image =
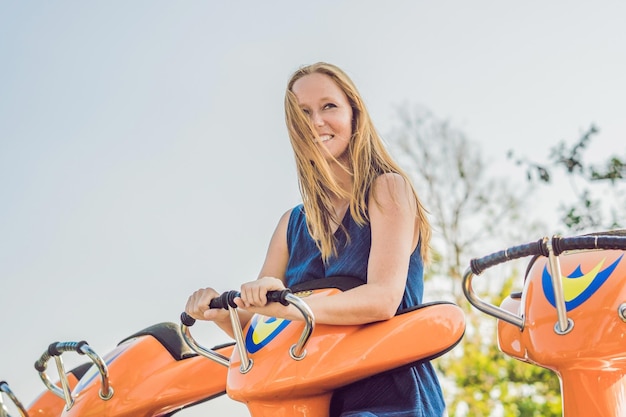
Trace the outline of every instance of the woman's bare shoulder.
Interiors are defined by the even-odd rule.
[[[404,201],[410,201],[414,199],[411,185],[401,174],[389,172],[379,175],[373,182],[371,190],[371,194],[378,203],[384,205],[391,202],[397,203]]]

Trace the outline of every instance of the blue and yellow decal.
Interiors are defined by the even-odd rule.
[[[615,269],[623,256],[623,254],[610,265],[602,270],[606,259],[601,260],[598,264],[585,274],[579,264],[571,274],[562,277],[562,281],[566,310],[571,311],[585,302],[603,285]],[[542,279],[542,286],[546,298],[552,306],[556,306],[554,292],[551,280],[551,276],[546,265],[543,270]]]
[[[249,353],[255,353],[268,344],[291,322],[289,320],[263,316],[258,314],[253,316],[248,330],[246,336],[245,342],[246,348]]]

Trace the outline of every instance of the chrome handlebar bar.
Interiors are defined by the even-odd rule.
[[[113,389],[110,385],[107,365],[101,357],[84,341],[78,342],[58,342],[52,343],[35,364],[35,368],[44,384],[52,393],[65,400],[67,411],[74,405],[74,399],[71,394],[68,380],[61,357],[62,353],[67,352],[75,352],[81,355],[87,355],[97,367],[101,377],[101,388],[99,392],[100,399],[109,400],[114,394]],[[52,383],[50,379],[46,373],[47,363],[52,358],[56,359],[55,360],[61,384],[60,388]]]
[[[20,413],[20,417],[28,417],[27,411],[17,397],[12,391],[9,387],[7,381],[0,381],[0,417],[10,417],[3,403],[1,394],[4,393],[10,398]]]
[[[609,250],[626,250],[626,236],[617,234],[596,234],[590,235],[567,237],[561,237],[555,236],[551,239],[546,237],[537,241],[513,247],[479,258],[471,260],[469,266],[463,276],[463,292],[470,303],[479,310],[497,319],[510,323],[523,330],[524,326],[524,317],[513,314],[501,308],[486,302],[476,295],[472,286],[472,282],[475,275],[479,275],[487,268],[512,260],[524,257],[536,255],[548,257],[556,305],[558,319],[555,329],[558,334],[566,334],[571,330],[572,326],[571,320],[567,316],[562,285],[560,265],[558,257],[561,253],[570,250],[594,250],[598,249]]]
[[[302,315],[305,323],[304,328],[297,342],[291,346],[289,352],[292,359],[297,360],[302,360],[306,355],[306,346],[312,334],[315,325],[315,321],[313,313],[307,304],[299,297],[294,295],[289,290],[273,291],[268,292],[268,301],[280,302],[285,305],[290,304],[297,308]],[[253,361],[249,357],[248,353],[245,346],[242,326],[233,299],[240,294],[235,291],[229,291],[218,298],[222,301],[218,303],[211,303],[211,308],[224,308],[228,309],[238,352],[241,360],[240,373],[246,373],[253,367]],[[191,335],[189,328],[195,323],[195,319],[185,313],[181,313],[181,331],[185,341],[196,353],[225,366],[230,366],[230,359],[219,353],[198,344]]]

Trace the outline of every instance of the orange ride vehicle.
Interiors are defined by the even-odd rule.
[[[474,307],[497,319],[498,344],[501,351],[518,360],[552,370],[558,375],[561,385],[563,417],[611,417],[626,416],[626,260],[624,256],[626,248],[626,231],[622,230],[582,236],[545,238],[535,242],[517,246],[471,261],[463,279],[463,287],[466,297]],[[522,291],[509,296],[498,306],[487,303],[476,295],[472,285],[474,278],[488,268],[504,262],[528,256],[533,256],[528,268]]]
[[[310,297],[327,297],[357,285],[349,277],[319,279],[314,287],[300,287],[271,294],[275,302],[292,303],[303,315],[303,321],[291,321],[255,315],[243,329],[232,300],[238,293],[228,292],[212,302],[212,308],[228,308],[235,331],[235,343],[208,348],[199,345],[190,334],[190,327],[194,321],[183,313],[181,317],[182,324],[166,323],[158,324],[129,337],[101,358],[86,342],[58,342],[52,344],[34,364],[47,390],[28,407],[23,407],[4,382],[5,391],[22,416],[61,417],[168,417],[189,406],[212,399],[225,393],[233,400],[246,404],[251,416],[294,417],[327,417],[330,399],[336,388],[378,373],[437,357],[449,351],[462,339],[465,329],[465,316],[459,306],[446,302],[427,303],[399,313],[390,320],[358,326],[315,325],[315,319],[305,301]],[[66,351],[88,356],[90,363],[66,373],[61,359]],[[53,384],[47,373],[47,363],[55,361],[61,380]]]

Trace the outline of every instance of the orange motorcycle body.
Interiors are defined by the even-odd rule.
[[[117,417],[158,417],[186,407],[224,394],[226,389],[227,367],[195,354],[185,345],[177,325],[173,323],[161,323],[123,341],[114,349],[103,357],[108,369],[110,385],[113,390],[113,396],[107,400],[102,399],[99,394],[101,389],[100,376],[95,366],[90,367],[80,380],[72,383],[73,404],[68,410],[64,400],[56,396],[49,391],[44,394],[28,408],[29,415],[52,417],[100,417],[104,416]],[[213,348],[223,355],[228,356],[232,354],[233,344]]]
[[[162,323],[128,338],[102,358],[107,366],[113,396],[107,400],[100,398],[101,383],[97,368],[93,365],[78,381],[72,380],[73,405],[68,409],[63,400],[47,392],[31,405],[30,411],[41,410],[40,417],[160,417],[191,405],[208,400],[227,392],[232,399],[246,404],[252,416],[295,417],[327,417],[331,394],[336,388],[378,373],[438,357],[454,347],[462,338],[465,328],[464,314],[458,306],[450,303],[430,303],[402,313],[387,321],[360,326],[339,326],[317,325],[306,347],[306,355],[301,359],[294,359],[289,351],[297,341],[304,326],[304,322],[284,320],[255,315],[245,328],[245,347],[254,364],[248,372],[242,373],[239,353],[232,344],[212,349],[218,353],[231,359],[228,367],[193,353],[183,341],[179,327],[171,323]],[[303,298],[332,296],[341,290],[324,288],[297,294]]]
[[[626,316],[626,265],[625,252],[614,250],[599,250],[566,253],[559,256],[564,300],[570,327],[565,333],[560,331],[552,286],[550,265],[546,258],[539,258],[532,265],[527,276],[521,297],[509,297],[503,301],[502,308],[524,318],[523,329],[502,321],[498,322],[498,346],[503,352],[516,359],[553,370],[560,377],[563,397],[563,415],[568,416],[626,416]]]
[[[290,417],[302,416],[313,417],[326,417],[331,396],[334,389],[376,374],[440,356],[456,345],[462,338],[465,328],[464,314],[458,306],[450,303],[431,303],[402,313],[389,320],[365,325],[351,326],[317,325],[306,347],[306,355],[301,359],[294,359],[289,351],[302,333],[304,323],[272,318],[256,315],[244,330],[246,349],[254,366],[245,373],[240,370],[241,360],[237,351],[233,352],[227,383],[227,392],[230,397],[247,405],[253,417],[266,415]],[[331,296],[339,291],[335,289],[322,289],[296,294],[305,299],[309,297]]]

